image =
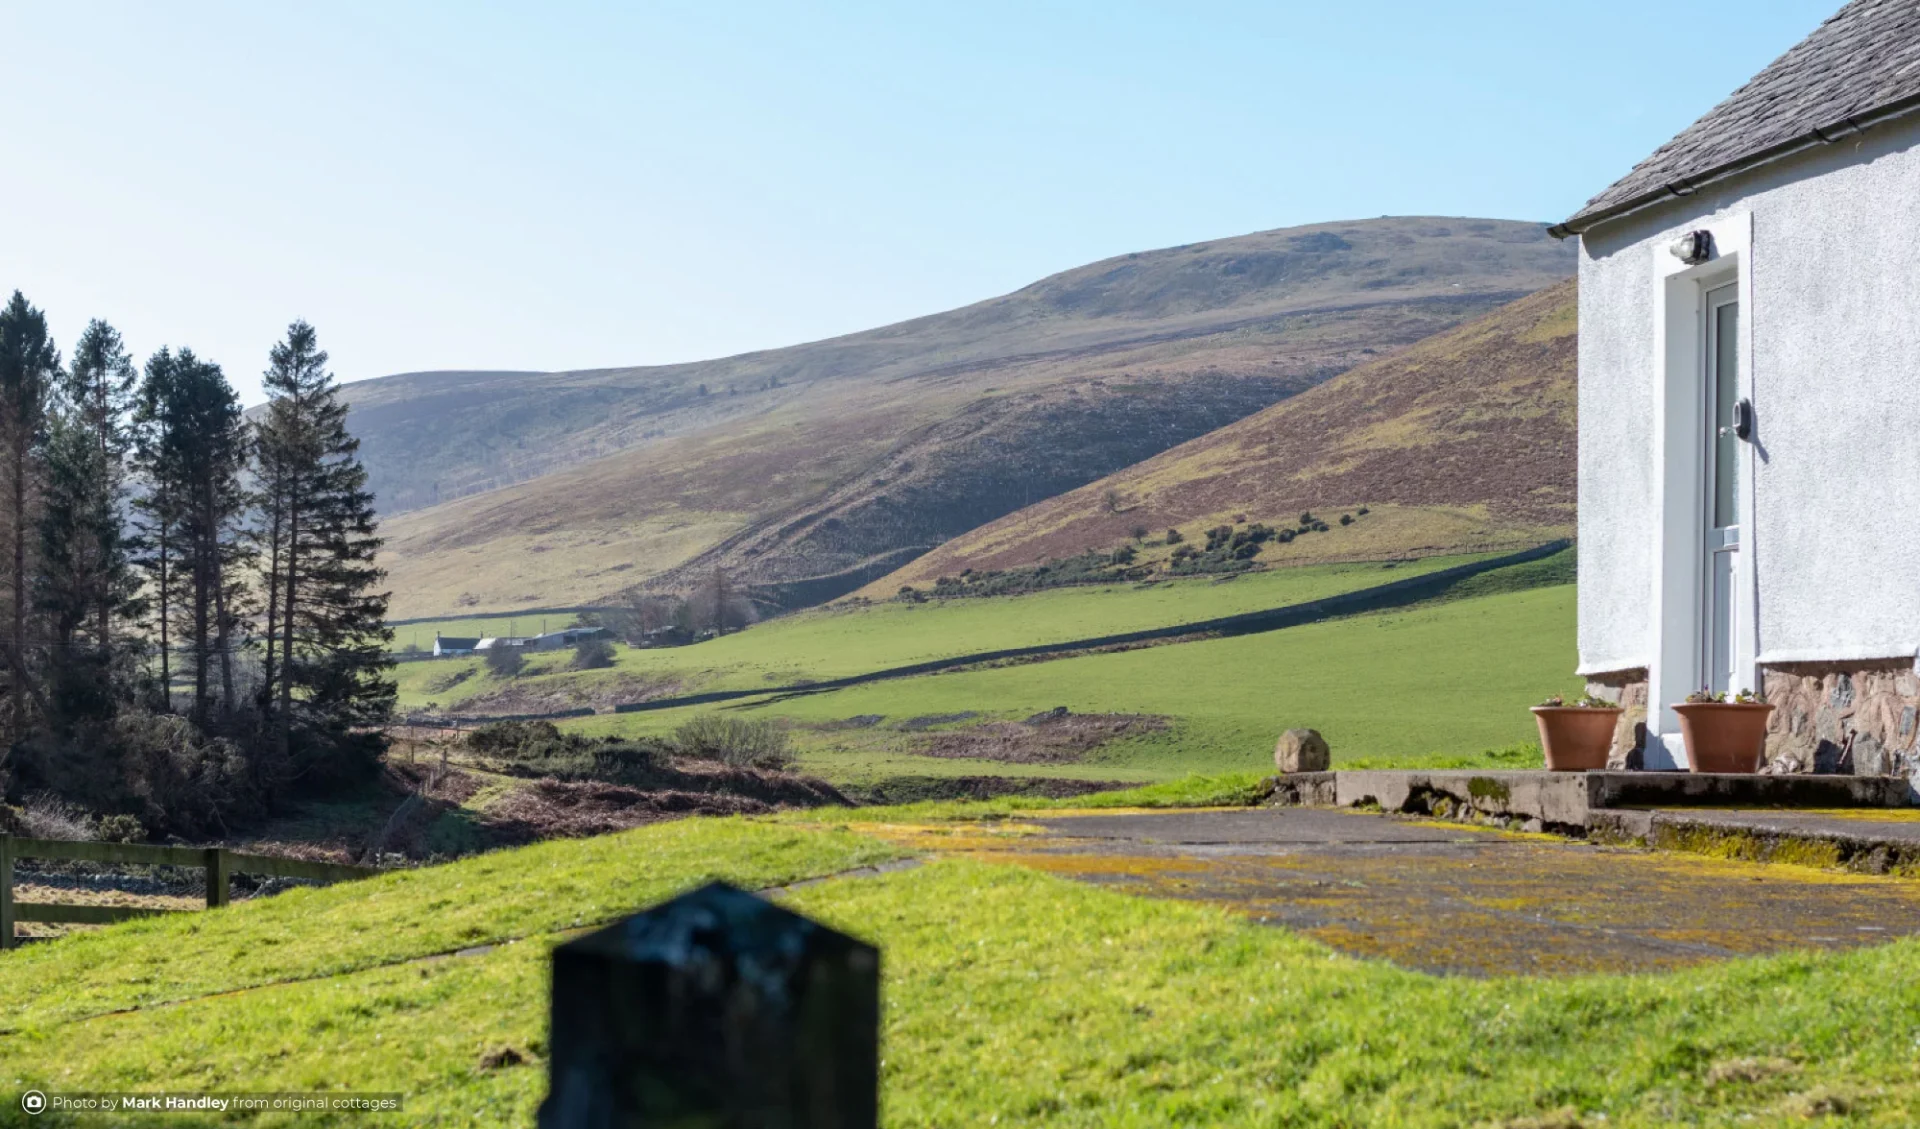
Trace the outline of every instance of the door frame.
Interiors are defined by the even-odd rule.
[[[1704,689],[1724,673],[1735,684],[1722,688],[1730,691],[1741,687],[1732,671],[1738,652],[1728,650],[1728,671],[1716,671],[1713,656],[1717,641],[1716,623],[1717,554],[1727,551],[1727,544],[1716,544],[1714,512],[1719,494],[1717,444],[1722,421],[1716,417],[1719,361],[1716,316],[1720,310],[1731,306],[1734,312],[1736,362],[1743,346],[1738,336],[1742,311],[1736,281],[1731,277],[1718,284],[1702,281],[1702,381],[1702,521],[1698,536],[1702,537],[1701,601],[1699,663],[1695,681]],[[1735,487],[1731,528],[1735,530],[1730,578],[1738,572],[1740,552],[1744,551],[1745,514],[1741,512],[1739,488],[1747,473],[1739,465],[1744,449],[1736,440],[1734,466]],[[1734,627],[1744,621],[1735,592],[1728,592],[1728,613],[1734,617]],[[1736,368],[1734,395],[1736,401],[1747,394]]]
[[[1737,338],[1739,395],[1753,400],[1753,327],[1756,321],[1751,282],[1751,214],[1743,212],[1694,223],[1649,242],[1654,265],[1655,420],[1656,560],[1651,596],[1648,734],[1644,765],[1658,770],[1688,766],[1677,717],[1669,707],[1693,692],[1704,661],[1701,652],[1706,634],[1705,547],[1707,450],[1702,448],[1706,433],[1706,292],[1733,283],[1740,308]],[[1755,568],[1759,546],[1753,519],[1753,445],[1743,443],[1736,503],[1742,539],[1733,574],[1735,624],[1732,690],[1753,689],[1758,685]],[[1688,266],[1669,252],[1670,243],[1686,231],[1704,229],[1712,234],[1714,251],[1708,261]]]

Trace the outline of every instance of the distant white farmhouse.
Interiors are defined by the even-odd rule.
[[[474,637],[448,637],[436,632],[433,653],[437,657],[469,655],[474,653],[480,640]]]
[[[1643,758],[1648,768],[1685,765],[1673,704],[1695,689],[1762,689],[1776,706],[1767,750],[1773,771],[1909,772],[1914,767],[1920,638],[1920,4],[1910,0],[1856,0],[1553,231],[1579,235],[1579,672],[1629,705],[1646,707]],[[1615,754],[1625,757],[1634,741],[1624,729]]]

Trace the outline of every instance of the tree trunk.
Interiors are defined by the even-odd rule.
[[[282,671],[276,729],[278,751],[283,761],[288,756],[290,747],[290,715],[293,668],[294,626],[297,605],[296,594],[299,527],[299,513],[297,503],[290,497],[288,505],[286,539],[287,549],[285,597],[283,603],[283,640],[281,650]]]
[[[163,517],[157,525],[158,539],[157,549],[159,582],[158,591],[158,606],[162,708],[166,712],[172,713],[169,623],[170,613],[169,539],[166,521]]]
[[[18,740],[25,731],[24,683],[27,676],[25,626],[27,602],[25,499],[27,437],[23,420],[15,418],[10,452],[13,472],[11,524],[13,536],[12,623],[15,662],[9,689],[11,722],[14,739]]]
[[[193,547],[191,629],[194,659],[194,698],[193,715],[197,723],[204,725],[207,718],[207,704],[209,695],[210,635],[209,628],[210,594],[207,576],[207,540],[203,531]]]
[[[234,694],[230,639],[230,626],[227,608],[224,568],[220,568],[215,572],[214,594],[216,621],[216,643],[219,653],[223,714],[232,714],[234,700]]]
[[[266,570],[268,601],[266,612],[262,699],[262,711],[271,717],[274,713],[276,685],[275,653],[278,642],[279,575],[281,548],[280,538],[281,530],[280,500],[269,496],[268,562]]]
[[[111,519],[115,500],[113,487],[116,477],[110,472],[115,462],[109,439],[108,395],[105,378],[103,374],[94,384],[97,445],[101,471],[108,475],[108,481],[102,485]],[[110,584],[105,576],[106,559],[103,552],[100,562],[102,574],[100,590],[97,594],[99,603],[96,613],[96,645],[104,655],[110,644],[110,624],[113,596]]]

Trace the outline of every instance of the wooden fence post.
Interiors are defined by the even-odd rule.
[[[225,849],[211,846],[205,850],[206,890],[206,903],[209,910],[228,905],[229,895],[230,864]]]
[[[15,942],[15,913],[13,895],[13,854],[11,836],[0,832],[0,950],[11,948]]]
[[[537,1115],[539,1129],[579,1129],[615,1125],[783,1126],[787,1129],[875,1129],[879,1107],[880,954],[876,949],[725,883],[714,883],[552,950],[549,1092]]]

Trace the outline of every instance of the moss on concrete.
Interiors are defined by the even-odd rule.
[[[1468,784],[1469,795],[1476,801],[1493,801],[1504,804],[1511,799],[1511,788],[1503,781],[1488,777],[1473,777]]]

